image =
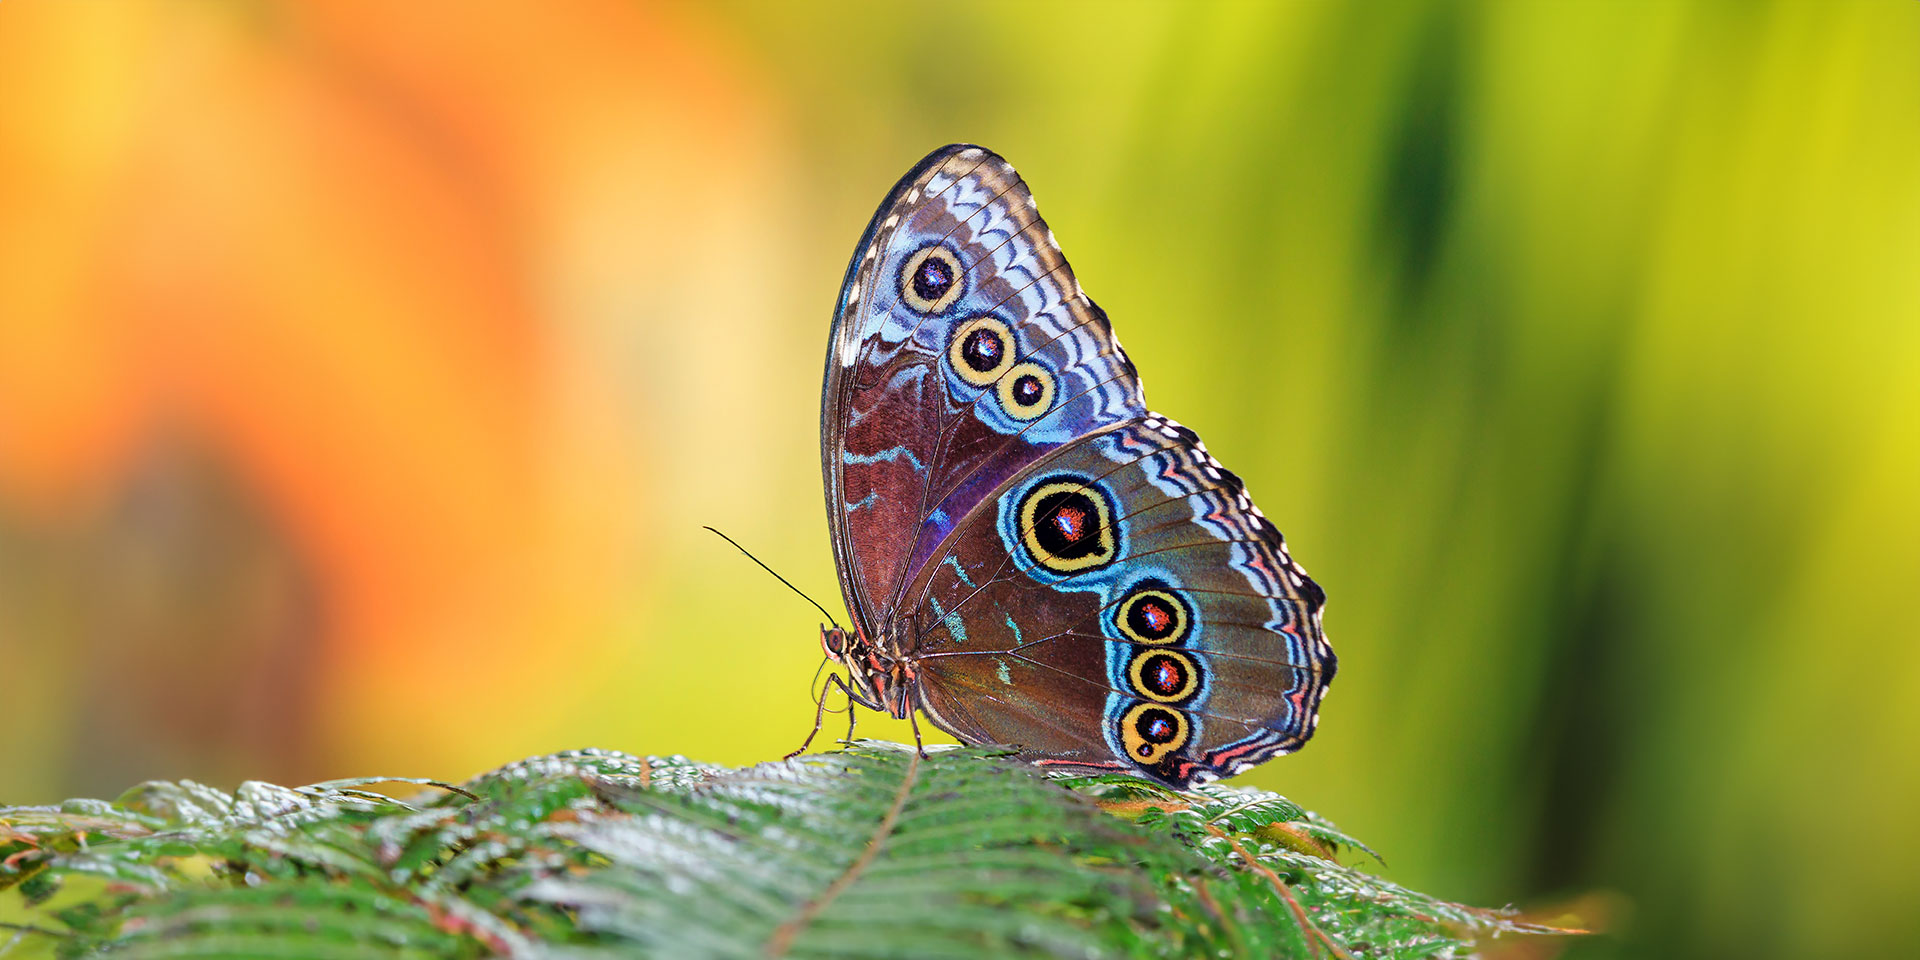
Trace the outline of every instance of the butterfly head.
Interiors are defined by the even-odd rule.
[[[913,673],[907,663],[884,654],[862,634],[842,628],[822,626],[821,643],[828,659],[847,670],[851,681],[855,698],[870,708],[885,711],[898,718],[905,718],[909,712],[908,697]]]
[[[849,631],[837,626],[829,627],[821,625],[821,640],[824,652],[828,659],[839,665],[845,666],[845,656],[850,648],[853,636]]]

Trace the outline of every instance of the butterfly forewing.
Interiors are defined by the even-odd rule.
[[[1100,310],[1085,297],[1021,178],[1003,159],[981,148],[958,144],[934,152],[898,183],[875,215],[850,265],[831,337],[823,400],[823,461],[829,512],[849,606],[869,627],[950,533],[954,524],[1000,483],[1034,458],[1086,432],[1144,414],[1137,378]]]

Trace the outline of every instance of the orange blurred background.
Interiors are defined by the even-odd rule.
[[[794,195],[791,137],[770,116],[769,80],[695,12],[593,2],[539,14],[469,7],[161,3],[31,7],[0,11],[1,179],[9,196],[0,279],[0,479],[22,575],[45,580],[8,593],[24,634],[75,640],[8,650],[19,670],[42,677],[29,726],[7,731],[8,749],[7,791],[115,790],[131,777],[260,775],[292,780],[427,765],[450,777],[591,736],[637,749],[678,749],[671,726],[727,685],[698,632],[670,643],[661,611],[699,609],[791,636],[792,710],[733,722],[784,720],[781,736],[798,737],[815,650],[808,616],[716,600],[774,593],[697,530],[707,520],[749,537],[770,512],[814,512],[810,414],[770,403],[769,380],[807,398],[839,253],[803,258],[773,239],[819,200]],[[705,556],[703,589],[678,574],[690,553]],[[730,761],[763,754],[735,737]],[[807,543],[758,543],[799,557]]]
[[[889,184],[931,147],[968,139],[1019,165],[1090,293],[1113,315],[1156,407],[1195,427],[1247,481],[1332,598],[1325,621],[1343,668],[1314,744],[1245,778],[1316,808],[1387,853],[1393,876],[1447,897],[1541,908],[1598,893],[1620,935],[1577,945],[1576,956],[1897,955],[1920,944],[1909,864],[1920,852],[1920,655],[1910,613],[1920,565],[1920,4],[1474,3],[1099,5],[574,2],[542,5],[9,0],[0,19],[0,803],[114,794],[141,778],[299,782],[379,773],[456,779],[534,753],[587,745],[740,764],[781,756],[810,728],[817,614],[699,526],[721,527],[832,608],[838,602],[818,483],[818,395],[829,313],[852,245]],[[905,739],[906,725],[864,716],[863,734]]]

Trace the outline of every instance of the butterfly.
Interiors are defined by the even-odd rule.
[[[1060,771],[1141,775],[1179,789],[1237,773],[1305,744],[1338,664],[1320,626],[1325,593],[1290,556],[1282,536],[1192,431],[1146,407],[1139,379],[1103,311],[1087,298],[1019,174],[1000,156],[968,143],[931,152],[895,185],[866,227],[846,272],[830,336],[822,398],[822,460],[834,555],[853,628],[821,628],[825,654],[848,673],[831,677],[853,702],[908,720],[918,712],[965,743],[1013,745],[1023,759]]]

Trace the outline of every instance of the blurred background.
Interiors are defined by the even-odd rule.
[[[1311,747],[1242,779],[1299,799],[1386,852],[1391,877],[1450,898],[1552,911],[1570,902],[1618,933],[1573,947],[1570,956],[1890,956],[1920,949],[1920,643],[1920,6],[1912,3],[1397,3],[1192,6],[865,4],[818,16],[792,4],[581,2],[558,5],[163,2],[0,4],[0,802],[110,795],[145,777],[301,782],[371,773],[457,778],[536,752],[589,745],[739,764],[780,756],[810,728],[817,614],[699,527],[720,526],[824,602],[839,606],[819,487],[817,406],[827,325],[847,257],[882,193],[926,150],[959,139],[994,147],[1021,168],[1090,293],[1112,314],[1157,406],[1193,426],[1248,483],[1332,598],[1325,620],[1343,669]],[[904,738],[906,728],[866,717],[864,734]]]

